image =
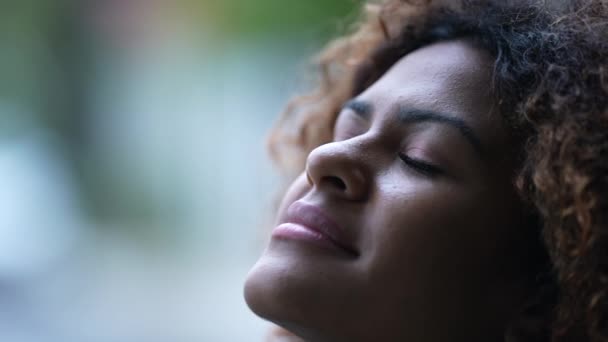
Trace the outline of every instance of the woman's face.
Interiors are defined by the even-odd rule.
[[[336,122],[333,142],[320,146],[309,154],[305,171],[291,186],[282,202],[269,246],[248,277],[245,288],[246,300],[253,311],[311,341],[482,341],[499,340],[508,322],[520,303],[522,294],[523,242],[521,209],[511,181],[515,165],[509,153],[511,144],[490,92],[493,58],[464,40],[432,44],[413,52],[400,60],[376,83],[344,106]]]

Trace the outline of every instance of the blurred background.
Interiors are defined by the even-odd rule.
[[[248,311],[241,294],[244,277],[264,247],[279,177],[265,154],[264,137],[289,96],[300,89],[309,57],[357,13],[357,0],[25,0],[0,2],[0,341],[15,342],[262,341],[269,326]]]

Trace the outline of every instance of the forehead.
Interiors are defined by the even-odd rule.
[[[475,47],[465,39],[437,43],[421,48],[407,55],[400,60],[372,86],[359,96],[360,99],[372,103],[378,114],[395,112],[399,107],[411,107],[447,113],[466,121],[489,147],[505,143],[506,131],[491,92],[492,74],[494,59],[489,53]]]

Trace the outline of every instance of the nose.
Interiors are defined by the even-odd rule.
[[[308,156],[306,166],[306,171],[309,183],[320,191],[341,198],[354,201],[361,201],[366,199],[368,195],[370,184],[370,172],[366,166],[361,154],[356,147],[348,145],[346,142],[335,142],[320,146],[313,150]]]

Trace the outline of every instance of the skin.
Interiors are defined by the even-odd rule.
[[[245,300],[255,313],[289,330],[308,341],[502,341],[507,326],[515,317],[525,295],[523,215],[512,181],[515,164],[510,155],[511,141],[490,93],[493,58],[464,39],[433,44],[410,53],[399,61],[377,82],[346,105],[336,121],[333,141],[310,152],[305,172],[295,180],[284,197],[277,216],[277,225],[286,221],[288,207],[296,201],[314,205],[347,231],[356,253],[348,254],[296,239],[273,237],[263,255],[248,276],[245,287]],[[430,111],[435,119],[428,120]]]

